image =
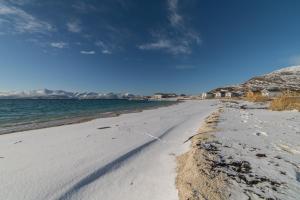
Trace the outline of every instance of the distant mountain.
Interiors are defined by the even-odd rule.
[[[105,94],[92,92],[86,92],[80,93],[76,92],[76,93],[64,91],[62,90],[55,90],[43,89],[41,90],[36,90],[17,92],[0,92],[0,99],[53,99],[131,99],[135,98],[136,99],[140,97],[129,93],[109,93]]]
[[[293,66],[289,67],[283,68],[261,76],[256,76],[241,84],[237,85],[222,87],[217,88],[212,90],[211,92],[214,92],[222,90],[233,91],[247,91],[250,89],[255,89],[260,90],[265,89],[282,90],[280,91],[287,90],[300,91],[300,66]]]
[[[300,90],[300,66],[291,66],[293,67],[289,67],[283,68],[262,76],[254,77],[242,84],[241,85],[242,87],[251,88],[264,89],[264,88],[268,89],[272,89],[274,88],[282,90]]]

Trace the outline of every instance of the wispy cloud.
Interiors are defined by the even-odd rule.
[[[74,10],[80,13],[84,13],[84,14],[94,11],[95,11],[98,9],[93,5],[83,1],[79,1],[75,2],[72,6],[73,9],[76,9]]]
[[[3,22],[4,19],[7,23],[0,23],[5,25],[6,31],[8,31],[14,33],[48,33],[49,31],[53,31],[55,30],[53,26],[47,22],[41,20],[37,18],[20,8],[12,5],[9,1],[5,2],[4,1],[0,1],[0,16],[2,16],[2,22]],[[19,4],[23,2],[18,0]]]
[[[167,30],[161,30],[151,33],[152,37],[152,41],[144,44],[138,45],[138,48],[142,50],[163,50],[169,53],[174,55],[183,54],[192,54],[192,47],[195,45],[201,45],[201,40],[198,32],[189,27],[185,22],[184,17],[179,11],[178,4],[179,6],[179,0],[167,0],[167,15],[169,23],[169,26]]]
[[[96,53],[95,51],[87,51],[83,50],[79,52],[82,54],[87,55],[92,55]]]
[[[108,50],[102,50],[101,52],[104,54],[112,54],[112,52]]]
[[[177,41],[173,40],[158,38],[158,40],[152,43],[149,43],[138,46],[140,50],[158,50],[160,49],[165,50],[170,53],[175,55],[180,54],[189,54],[191,50],[186,46]]]
[[[99,41],[95,42],[95,45],[100,48],[102,53],[105,54],[112,54],[112,50],[114,47],[114,45],[109,45],[103,42],[104,41],[97,40]]]
[[[49,46],[56,48],[62,49],[67,47],[69,45],[67,43],[63,42],[54,42],[49,44],[51,45]]]
[[[180,26],[183,22],[183,18],[178,12],[178,0],[168,0],[168,6],[169,14],[168,18],[172,26]]]
[[[80,33],[82,30],[81,24],[79,20],[72,20],[74,21],[70,21],[67,23],[67,27],[68,31],[75,33]]]

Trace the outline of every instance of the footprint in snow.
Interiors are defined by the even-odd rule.
[[[267,133],[262,131],[259,131],[255,133],[256,136],[260,136],[263,135],[264,136],[268,136],[268,134]]]
[[[255,125],[253,126],[259,129],[263,128],[262,127],[258,125]]]

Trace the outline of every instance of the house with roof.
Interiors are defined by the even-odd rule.
[[[152,98],[153,99],[166,99],[171,98],[175,98],[178,96],[174,93],[155,93]]]
[[[226,96],[226,93],[227,91],[222,90],[214,93],[216,99],[217,98],[222,98]]]
[[[225,97],[228,98],[239,97],[243,95],[243,93],[241,92],[231,92],[229,91],[225,93]]]
[[[214,93],[210,92],[205,92],[201,94],[201,99],[207,99],[214,98]]]

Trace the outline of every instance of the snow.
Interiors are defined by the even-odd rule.
[[[123,199],[138,200],[142,199],[169,200],[178,199],[177,192],[175,185],[176,167],[175,156],[184,153],[190,145],[183,142],[188,138],[196,133],[205,117],[215,110],[218,105],[215,101],[190,101],[179,104],[138,113],[123,114],[117,117],[98,119],[83,123],[15,133],[0,136],[0,199],[19,200],[62,199]]]
[[[221,144],[220,151],[220,156],[228,162],[233,161],[246,161],[251,164],[252,176],[249,174],[244,175],[250,180],[254,177],[265,177],[270,180],[280,183],[279,187],[274,189],[274,186],[267,181],[252,185],[251,187],[247,184],[242,182],[237,184],[236,180],[232,182],[232,198],[241,200],[249,198],[245,195],[245,191],[250,190],[248,193],[254,195],[250,198],[255,198],[255,194],[262,195],[265,199],[269,198],[278,199],[299,199],[300,193],[300,182],[299,184],[300,168],[300,113],[291,111],[278,112],[262,109],[264,105],[259,105],[240,101],[238,104],[228,102],[223,104],[224,110],[221,116],[217,129],[221,130],[215,134],[217,141]],[[246,109],[241,109],[241,106]]]
[[[296,73],[300,73],[300,65],[296,66],[294,66],[286,67],[275,71],[272,73],[276,73],[289,72]]]

